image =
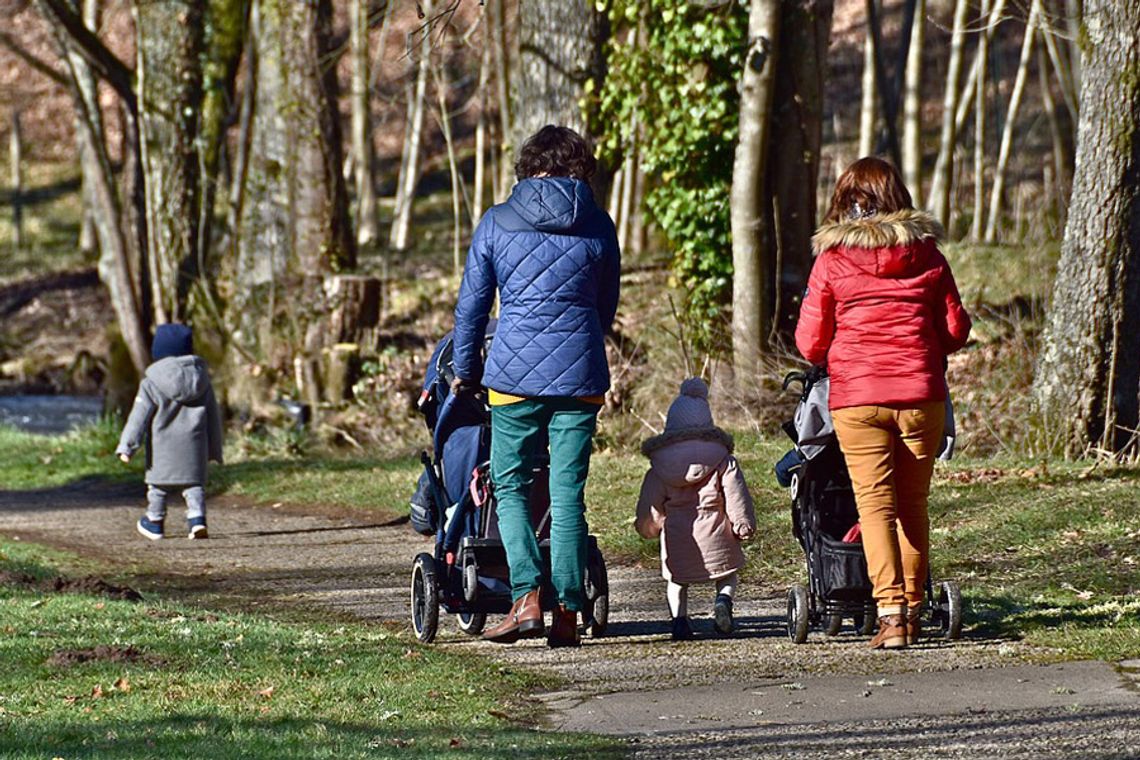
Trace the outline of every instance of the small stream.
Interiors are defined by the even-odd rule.
[[[63,434],[83,425],[97,421],[103,413],[103,398],[96,396],[0,395],[0,426],[7,426],[37,434]]]

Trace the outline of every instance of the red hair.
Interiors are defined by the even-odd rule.
[[[861,217],[873,214],[886,214],[913,208],[913,201],[897,169],[889,162],[876,157],[864,157],[850,165],[837,180],[830,206],[824,221],[828,223],[835,223],[855,215]]]

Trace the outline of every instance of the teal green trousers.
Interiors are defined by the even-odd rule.
[[[581,611],[584,601],[584,577],[587,558],[588,527],[586,523],[584,493],[599,406],[570,398],[535,398],[492,408],[491,475],[496,497],[500,532],[508,563],[514,600],[541,586],[543,581],[542,564],[534,527],[531,523],[528,503],[534,478],[533,471],[544,437],[549,439],[550,467],[549,485],[551,514],[551,582],[560,602],[569,610]]]

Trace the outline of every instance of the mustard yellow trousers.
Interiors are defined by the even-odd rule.
[[[906,407],[860,406],[831,410],[834,427],[849,470],[861,523],[862,540],[879,615],[898,614],[906,607],[917,607],[922,603],[928,566],[929,546],[928,494],[933,468],[945,421],[945,406],[943,400]]]

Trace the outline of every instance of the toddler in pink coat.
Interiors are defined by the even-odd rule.
[[[756,525],[753,502],[742,472],[733,454],[733,437],[713,424],[708,398],[708,386],[701,378],[686,379],[669,409],[664,432],[645,441],[641,451],[650,459],[650,468],[644,478],[637,507],[636,530],[645,538],[660,537],[662,574],[666,581],[674,641],[693,638],[687,612],[688,586],[693,583],[713,583],[717,590],[714,605],[715,629],[725,635],[733,630],[732,605],[740,570],[745,562],[740,543],[753,535]]]

